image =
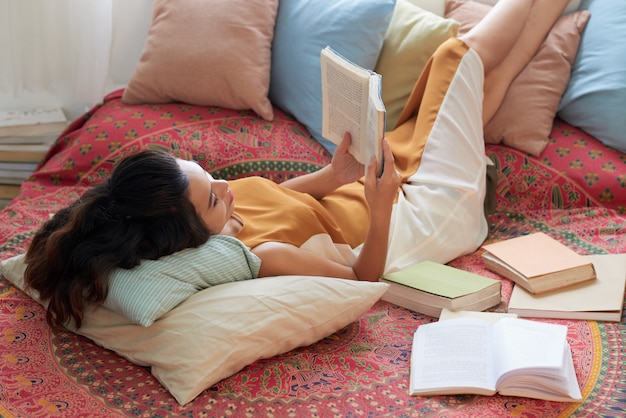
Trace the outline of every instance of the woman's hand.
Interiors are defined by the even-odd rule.
[[[356,276],[360,280],[367,280],[376,281],[383,274],[387,257],[390,222],[393,209],[393,205],[401,184],[402,179],[395,166],[393,155],[386,139],[383,139],[383,171],[380,177],[376,177],[376,167],[377,163],[374,158],[369,162],[364,185],[365,196],[370,208],[370,222],[367,235],[353,268]]]
[[[351,144],[351,136],[349,132],[346,132],[341,143],[336,148],[333,155],[331,165],[336,180],[341,184],[347,184],[359,180],[364,174],[364,165],[358,162],[348,151]]]
[[[367,173],[365,180],[365,196],[371,209],[372,217],[374,217],[382,211],[385,213],[392,205],[398,192],[398,189],[401,184],[401,177],[395,166],[393,155],[387,139],[383,139],[383,171],[380,177],[376,177],[376,162],[374,158],[369,162]]]

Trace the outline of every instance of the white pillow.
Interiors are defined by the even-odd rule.
[[[86,309],[82,328],[76,332],[111,350],[141,366],[150,366],[153,374],[181,405],[188,403],[207,388],[259,359],[272,357],[301,346],[309,345],[339,330],[357,319],[371,307],[389,287],[385,283],[362,282],[331,278],[300,276],[285,276],[228,283],[212,287],[196,293],[148,327],[132,324],[130,320],[103,307],[92,305]],[[23,269],[14,267],[24,264],[14,262],[16,257],[0,262],[0,272],[18,288],[23,289]],[[36,292],[30,295],[39,302]]]

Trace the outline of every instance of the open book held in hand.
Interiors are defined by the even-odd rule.
[[[391,285],[381,299],[414,311],[434,317],[439,317],[442,309],[480,311],[484,310],[500,303],[501,299],[501,284],[499,280],[489,278],[443,264],[430,261],[423,261],[398,271],[383,275],[379,280]]]
[[[434,395],[467,394],[516,396],[563,402],[576,402],[582,399],[567,338],[567,326],[513,318],[504,318],[494,322],[477,318],[465,317],[421,325],[415,333],[412,347],[410,377],[410,395]]]
[[[327,139],[338,145],[343,139],[345,132],[350,132],[352,142],[349,151],[359,162],[367,166],[372,156],[376,157],[377,165],[377,176],[382,173],[382,142],[385,132],[385,121],[386,113],[382,98],[382,79],[380,75],[370,70],[365,69],[343,57],[328,46],[321,51],[320,58],[321,67],[322,107],[322,135]]]
[[[596,278],[595,268],[592,262],[544,233],[538,232],[483,246],[484,252],[482,258],[487,268],[511,280],[533,294],[543,293]]]

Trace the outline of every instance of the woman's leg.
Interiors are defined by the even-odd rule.
[[[485,79],[483,109],[483,121],[485,125],[493,116],[499,107],[511,83],[532,58],[535,54],[548,33],[567,5],[570,0],[499,0],[487,16],[473,28],[460,38],[479,54],[485,68]]]
[[[423,259],[446,263],[460,255],[472,252],[484,241],[488,230],[484,212],[486,165],[482,119],[483,83],[483,64],[479,54],[461,40],[452,37],[437,49],[417,82],[395,129],[386,134],[392,148],[396,165],[404,180],[390,223],[390,237],[386,272],[396,271]]]
[[[390,229],[390,239],[386,272],[394,271],[425,259],[446,263],[459,256],[474,251],[484,241],[488,230],[484,212],[486,165],[483,130],[484,76],[504,72],[503,68],[519,67],[518,73],[532,55],[522,60],[507,55],[518,44],[525,45],[531,37],[538,46],[547,32],[560,13],[560,8],[549,4],[559,2],[565,8],[565,0],[500,0],[489,15],[462,39],[450,39],[438,48],[417,82],[398,121],[396,128],[387,134],[399,170],[405,181],[394,208]],[[546,9],[554,9],[553,17],[549,19],[530,17],[546,14]],[[499,102],[489,93],[488,106],[499,106]],[[537,29],[537,25],[542,27],[542,35],[525,33]],[[502,83],[505,92],[514,76],[509,76],[509,80]],[[516,66],[505,62],[509,58],[515,60]]]

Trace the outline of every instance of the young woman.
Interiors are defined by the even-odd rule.
[[[377,280],[380,275],[428,258],[443,263],[476,249],[486,237],[487,227],[484,211],[486,159],[484,151],[483,128],[498,108],[511,82],[531,58],[566,5],[568,0],[500,0],[483,20],[462,38],[446,41],[432,57],[415,86],[397,125],[384,140],[384,171],[379,178],[359,164],[347,152],[351,140],[348,133],[335,151],[331,164],[319,171],[277,184],[259,177],[229,181],[214,179],[197,164],[154,151],[143,151],[120,162],[107,181],[90,189],[82,198],[56,215],[38,231],[27,253],[26,283],[48,301],[48,321],[59,326],[72,319],[79,325],[85,301],[100,302],[106,299],[108,275],[116,268],[133,268],[143,259],[153,259],[206,242],[213,233],[237,237],[261,259],[259,277],[293,274],[326,276],[362,280]]]

